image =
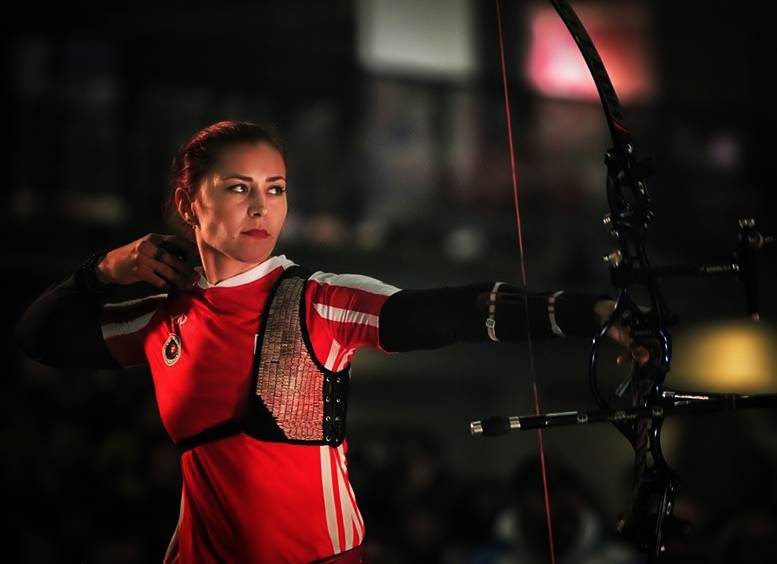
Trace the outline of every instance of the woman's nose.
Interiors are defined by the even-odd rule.
[[[265,198],[261,192],[257,190],[255,193],[257,195],[251,199],[251,203],[249,209],[250,215],[255,216],[262,216],[266,215],[267,211]]]

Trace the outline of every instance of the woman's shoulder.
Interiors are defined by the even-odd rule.
[[[384,295],[391,295],[401,289],[379,279],[368,275],[350,273],[336,273],[317,270],[310,275],[309,280],[318,285],[333,288],[344,288],[356,290],[360,290],[365,292]]]

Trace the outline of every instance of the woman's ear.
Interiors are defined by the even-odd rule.
[[[182,217],[185,222],[193,227],[193,226],[197,225],[197,220],[196,213],[194,213],[192,203],[189,194],[180,186],[176,188],[175,197],[176,207],[180,217]]]

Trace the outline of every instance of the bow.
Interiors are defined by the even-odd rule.
[[[655,562],[667,548],[667,538],[678,532],[687,533],[689,524],[673,516],[677,487],[677,477],[664,458],[661,446],[661,428],[665,417],[670,415],[748,407],[777,406],[777,394],[742,395],[680,392],[664,389],[664,381],[670,369],[672,346],[670,327],[678,322],[661,290],[660,278],[733,274],[745,282],[749,315],[758,320],[758,306],[754,264],[756,251],[773,242],[773,238],[759,233],[753,219],[740,220],[737,252],[732,262],[719,265],[652,267],[646,251],[646,233],[655,215],[651,196],[645,181],[653,172],[650,161],[637,159],[631,132],[625,125],[618,97],[593,42],[575,12],[566,0],[550,0],[576,42],[593,77],[602,105],[612,141],[604,160],[607,168],[606,191],[609,210],[603,222],[618,243],[618,248],[605,257],[610,269],[610,279],[619,292],[614,311],[593,340],[588,367],[590,389],[599,409],[592,411],[577,410],[558,413],[541,414],[535,386],[535,416],[492,417],[470,423],[472,434],[491,436],[514,430],[537,429],[559,425],[581,424],[610,421],[624,435],[634,449],[633,500],[618,520],[616,530],[647,555],[649,562]],[[628,328],[636,346],[646,348],[651,357],[646,364],[634,364],[630,375],[614,393],[618,398],[629,394],[630,406],[613,408],[600,390],[597,375],[597,354],[606,334],[616,323]],[[503,49],[501,49],[503,79],[514,186],[515,171]],[[650,302],[648,307],[639,306],[633,298],[634,289],[644,288]],[[547,512],[549,506],[540,434],[540,446]],[[523,279],[526,286],[523,252],[518,214]],[[500,45],[502,41],[499,4],[496,0]],[[548,527],[553,561],[552,531],[548,514]]]

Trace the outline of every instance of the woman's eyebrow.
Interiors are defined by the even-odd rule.
[[[235,173],[230,173],[230,174],[223,176],[222,175],[222,179],[230,179],[235,178],[251,182],[254,180],[249,176],[242,175]]]
[[[253,182],[253,178],[249,176],[242,175],[235,173],[231,173],[227,175],[222,177],[223,180],[235,178],[243,180],[249,182]],[[284,176],[270,176],[265,179],[265,181],[270,182],[281,180],[285,180]]]

